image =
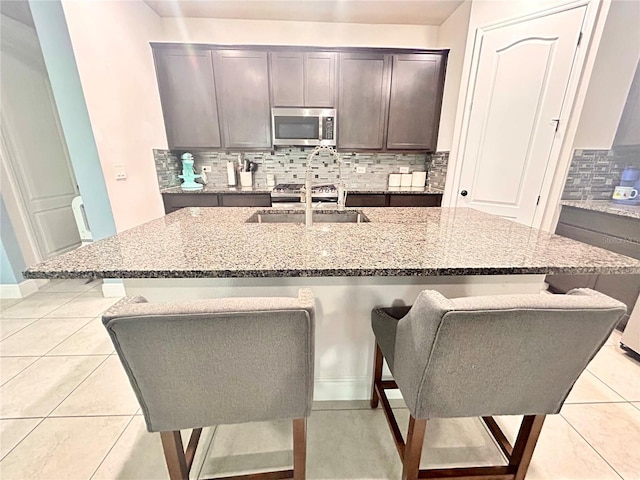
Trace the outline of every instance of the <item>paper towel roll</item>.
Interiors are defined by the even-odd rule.
[[[227,162],[227,166],[228,184],[230,186],[235,186],[236,184],[236,179],[235,166],[234,162]]]

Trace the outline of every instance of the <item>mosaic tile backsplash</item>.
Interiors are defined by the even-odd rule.
[[[378,153],[341,153],[342,161],[342,175],[348,188],[386,188],[388,183],[388,174],[398,173],[400,167],[409,167],[410,172],[417,171],[427,171],[427,185],[433,188],[444,188],[448,156],[448,152],[438,152],[434,154]],[[274,153],[268,152],[245,152],[239,155],[259,165],[253,177],[253,184],[257,187],[266,187],[267,174],[275,174],[275,183],[304,183],[307,156],[311,149],[293,148],[277,149]],[[217,152],[194,152],[195,170],[199,173],[204,165],[211,167],[211,172],[207,174],[209,185],[227,185],[227,161],[237,162],[238,153]],[[181,172],[180,152],[173,152],[166,150],[154,150],[158,182],[161,189],[180,185],[181,181],[178,176]],[[314,158],[313,166],[315,183],[335,183],[339,177],[337,163],[329,153],[324,152]],[[366,173],[357,173],[357,167],[365,167]]]
[[[617,148],[613,150],[575,150],[562,196],[562,200],[609,200],[613,193],[614,189],[619,183],[623,169],[628,166],[640,166],[640,146]]]

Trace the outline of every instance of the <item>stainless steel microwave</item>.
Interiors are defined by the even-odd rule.
[[[272,133],[274,146],[312,146],[321,145],[336,146],[336,109],[304,108],[272,108]]]

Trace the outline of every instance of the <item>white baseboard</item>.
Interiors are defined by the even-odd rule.
[[[369,400],[371,396],[371,378],[367,377],[355,377],[353,378],[340,378],[336,379],[320,378],[315,378],[314,391],[314,401],[337,401],[360,400]],[[387,390],[387,397],[390,399],[401,399],[402,397],[399,390]]]
[[[104,280],[102,287],[103,297],[122,297],[126,296],[125,286],[121,280],[117,281],[110,281]]]
[[[38,291],[41,286],[45,285],[50,281],[46,280],[25,280],[19,284],[0,284],[0,298],[5,298],[10,299],[24,298]]]

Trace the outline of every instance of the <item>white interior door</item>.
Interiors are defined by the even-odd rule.
[[[2,59],[0,107],[1,119],[0,135],[2,142],[2,156],[17,188],[24,217],[40,255],[44,259],[76,247],[81,243],[71,207],[72,199],[79,194],[68,156],[45,66],[35,31],[25,25],[2,15],[1,48]]]
[[[522,21],[486,31],[480,36],[476,75],[465,143],[463,147],[462,166],[458,184],[456,205],[470,207],[517,221],[527,225],[532,225],[546,169],[549,162],[556,131],[578,44],[581,28],[586,12],[586,5],[552,14]]]

